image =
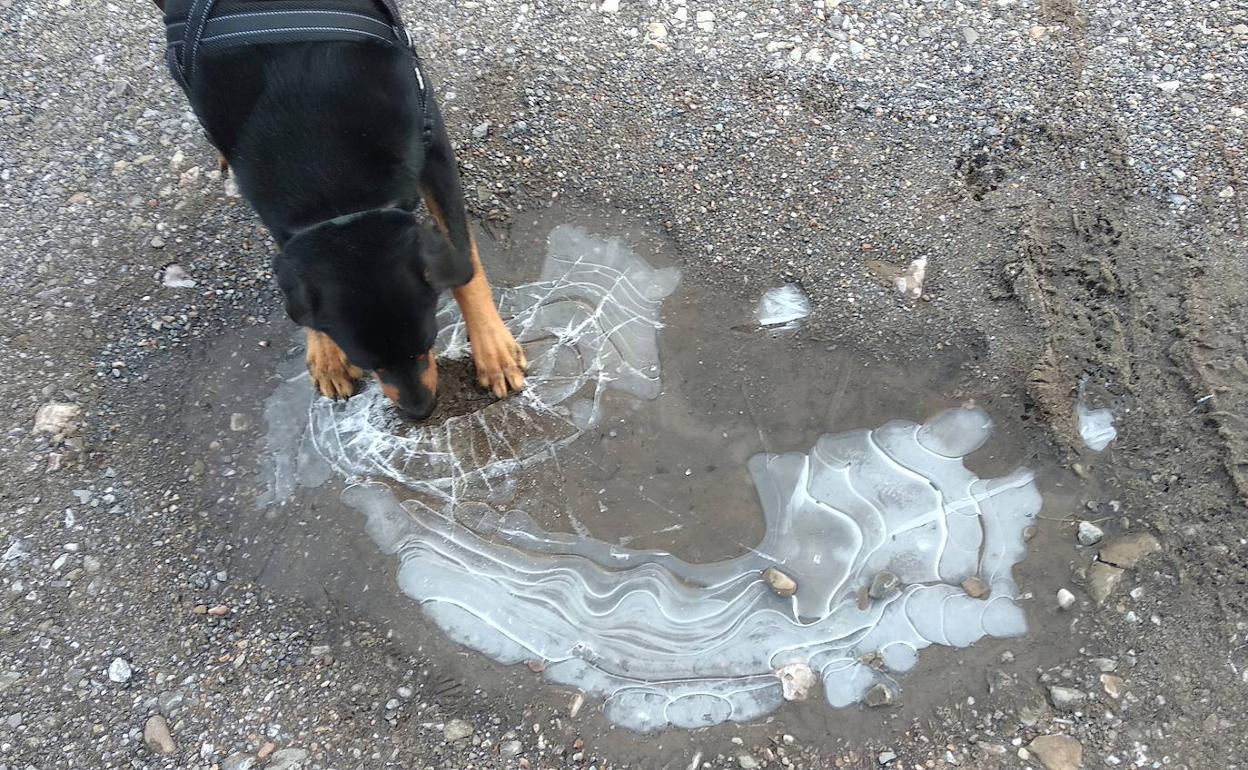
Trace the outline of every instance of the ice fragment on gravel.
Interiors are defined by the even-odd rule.
[[[784,328],[797,328],[796,322],[808,316],[811,310],[809,300],[799,288],[791,283],[787,285],[770,289],[765,292],[758,305],[755,316],[759,325],[768,327],[784,325]]]
[[[895,280],[894,285],[897,291],[908,299],[919,299],[923,294],[923,286],[926,272],[927,258],[920,258],[912,261],[906,269]]]
[[[196,282],[180,265],[172,264],[165,268],[162,280],[163,285],[170,288],[192,288],[196,286]]]
[[[1089,449],[1098,452],[1103,451],[1118,435],[1113,423],[1114,419],[1113,411],[1108,408],[1089,408],[1085,402],[1082,387],[1076,405],[1076,424],[1080,438]]]

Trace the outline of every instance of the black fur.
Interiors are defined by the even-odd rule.
[[[420,381],[436,336],[435,310],[439,292],[465,284],[473,275],[463,197],[452,149],[436,104],[430,98],[423,113],[411,57],[397,47],[371,42],[322,41],[255,45],[201,52],[190,87],[189,100],[210,138],[226,160],[242,192],[283,249],[272,265],[294,322],[328,334],[356,366],[377,372],[399,391],[399,405],[418,419],[432,411],[434,398]],[[447,236],[427,223],[422,193],[432,198],[447,226]],[[426,138],[426,120],[433,130]]]

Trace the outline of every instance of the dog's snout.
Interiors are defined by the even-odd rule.
[[[383,394],[397,405],[406,416],[414,420],[422,420],[427,418],[433,413],[437,403],[437,374],[436,361],[432,352],[424,356],[420,357],[414,365],[403,369],[378,369],[374,373]]]

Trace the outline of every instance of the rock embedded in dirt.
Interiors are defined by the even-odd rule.
[[[1087,693],[1074,688],[1054,685],[1049,688],[1050,700],[1055,708],[1065,711],[1074,711],[1088,699]]]
[[[49,402],[40,407],[36,413],[34,424],[34,432],[50,434],[56,440],[63,440],[77,434],[81,415],[81,407],[76,404],[56,402]]]
[[[305,763],[308,758],[308,751],[300,748],[286,748],[274,753],[269,763],[265,766],[265,770],[303,770]]]
[[[1076,597],[1068,589],[1062,588],[1057,593],[1057,604],[1060,610],[1067,610],[1073,607],[1076,602]]]
[[[224,760],[220,766],[221,770],[253,770],[257,762],[256,758],[249,753],[240,751],[230,755]]]
[[[1080,770],[1082,765],[1083,745],[1075,738],[1068,735],[1046,735],[1035,738],[1027,747],[1029,751],[1037,757],[1047,770]]]
[[[1146,533],[1136,533],[1117,538],[1101,547],[1098,556],[1101,561],[1119,568],[1128,569],[1134,568],[1143,558],[1161,550],[1161,544],[1153,535]]]
[[[1100,681],[1105,692],[1112,698],[1117,699],[1121,696],[1124,684],[1124,680],[1115,674],[1103,673],[1100,677]]]
[[[162,755],[171,754],[177,749],[170,733],[168,725],[164,717],[159,715],[153,715],[146,722],[143,733],[145,745],[153,752]]]
[[[797,593],[798,586],[795,580],[775,567],[769,567],[763,571],[762,576],[764,580],[772,591],[778,595],[786,598],[791,597]]]
[[[443,731],[444,739],[448,742],[453,742],[465,739],[474,734],[475,730],[473,725],[461,719],[453,719],[444,726]]]
[[[1117,589],[1121,582],[1125,571],[1115,566],[1098,561],[1093,563],[1087,570],[1086,588],[1090,596],[1098,605],[1102,605]]]
[[[1078,525],[1077,538],[1078,542],[1084,546],[1092,546],[1102,541],[1104,534],[1103,529],[1088,521],[1080,521]]]

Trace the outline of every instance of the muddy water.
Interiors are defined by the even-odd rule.
[[[519,502],[539,530],[600,542],[632,553],[659,549],[693,568],[743,556],[764,541],[764,517],[748,461],[760,453],[808,452],[821,435],[878,427],[898,418],[919,423],[976,395],[997,427],[984,447],[967,458],[967,467],[984,478],[1005,475],[1023,460],[1043,471],[1043,459],[1029,455],[1026,431],[1013,419],[1014,405],[955,386],[954,375],[963,363],[956,354],[934,366],[871,362],[806,342],[792,334],[759,330],[752,313],[764,287],[753,287],[734,297],[707,294],[683,282],[662,303],[658,351],[662,371],[657,395],[651,400],[607,389],[595,419],[543,461],[541,474],[518,474],[499,510]],[[277,590],[364,614],[384,623],[401,643],[430,652],[446,665],[434,676],[514,703],[565,703],[572,690],[548,684],[522,666],[500,666],[445,639],[396,588],[398,559],[383,554],[365,528],[365,516],[341,502],[344,480],[307,451],[302,478],[312,486],[289,485],[275,501],[240,517],[237,530],[248,563],[262,581]],[[983,673],[1004,643],[989,641],[963,651],[937,647],[924,650],[914,671],[891,678],[903,708],[883,711],[831,710],[818,694],[806,703],[786,703],[775,716],[789,733],[853,743],[877,733],[880,723],[899,722],[982,687]],[[236,341],[221,348],[203,385],[240,405],[262,401],[285,381],[300,382],[302,362],[290,356],[275,371],[272,347],[241,355]],[[507,244],[486,244],[486,258],[498,283],[520,284],[540,277],[546,236],[568,217],[552,213],[518,225]],[[1047,535],[1031,542],[1031,555],[1015,572],[1026,608],[1028,592],[1050,596],[1057,566],[1037,557]],[[308,419],[307,401],[267,415],[279,433],[301,434]],[[661,241],[636,233],[623,233],[641,258],[657,268],[666,264]],[[1039,480],[1050,510],[1070,495],[1070,481],[1049,472]],[[593,697],[581,719],[606,728]],[[596,232],[624,232],[617,224],[580,220]],[[614,740],[643,754],[654,747],[619,735]],[[272,438],[257,460],[272,461]],[[668,747],[691,739],[668,733]]]

